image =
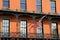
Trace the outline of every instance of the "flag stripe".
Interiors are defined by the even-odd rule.
[[[40,18],[38,22],[36,24],[38,28],[41,24],[41,22],[46,16],[45,14],[44,16]]]
[[[45,15],[42,17],[41,17],[37,23],[32,25],[30,29],[31,31],[31,28],[36,28],[40,26],[41,25],[41,21],[47,16]]]

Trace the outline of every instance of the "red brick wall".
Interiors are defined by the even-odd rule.
[[[47,15],[50,11],[50,0],[42,0],[42,12],[46,13]]]
[[[0,0],[0,9],[2,9],[2,0]]]
[[[30,11],[28,12],[32,11],[36,11],[36,0],[27,0],[27,11]]]
[[[10,9],[12,10],[16,10],[16,9],[20,10],[20,0],[10,0]]]
[[[57,14],[60,14],[60,0],[56,0],[56,10]]]
[[[49,37],[50,31],[50,23],[48,19],[44,19],[43,26],[44,34],[45,36],[43,37],[47,37],[45,38]]]

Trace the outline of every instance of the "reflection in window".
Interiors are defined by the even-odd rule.
[[[24,9],[25,11],[25,5],[26,7],[25,2],[26,4],[25,0],[20,0],[20,5],[21,9]]]
[[[9,20],[2,20],[2,36],[4,37],[8,37],[9,35]]]
[[[43,37],[42,28],[42,22],[40,26],[40,27],[37,28],[37,38],[42,38]]]
[[[55,23],[51,23],[51,31],[53,35],[53,37],[56,37],[57,35],[57,24]]]
[[[55,1],[51,1],[50,4],[51,2],[51,12],[55,12],[56,10],[55,6],[56,8],[56,4]]]
[[[41,8],[42,4],[41,6],[41,0],[36,0],[36,10],[40,10],[41,12]]]
[[[8,8],[9,6],[9,0],[3,0],[3,7],[4,7]]]
[[[21,20],[20,23],[20,34],[21,32],[20,37],[26,38],[26,25],[27,27],[26,22],[25,20]]]

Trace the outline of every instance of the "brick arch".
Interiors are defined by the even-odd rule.
[[[44,37],[46,38],[50,38],[51,31],[50,30],[50,22],[49,18],[45,17],[43,20],[43,27]]]
[[[32,30],[33,31],[29,30],[33,23],[34,23],[34,19],[32,18],[35,16],[27,15],[20,15],[19,18],[21,20],[27,20],[27,27],[28,37],[33,37],[31,36],[35,37],[35,35],[34,34],[30,34],[30,33],[34,33],[36,31],[32,29]]]

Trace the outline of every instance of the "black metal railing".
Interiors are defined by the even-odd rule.
[[[25,34],[18,32],[19,33],[15,32],[10,32],[12,33],[9,33],[8,37],[7,34],[6,34],[2,36],[2,33],[0,33],[0,38],[4,38],[2,37],[9,38],[37,38],[41,39],[39,38],[43,39],[41,38],[52,39],[58,39],[56,38],[60,39],[59,36],[60,35],[52,34],[44,34],[44,35],[40,33],[30,33],[26,34],[25,32]]]
[[[52,39],[56,39],[59,38],[59,35],[55,34],[44,34],[44,38]]]

